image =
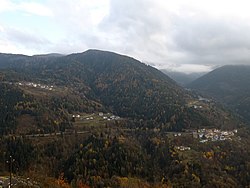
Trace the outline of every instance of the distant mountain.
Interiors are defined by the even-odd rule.
[[[195,89],[203,93],[211,96],[227,105],[244,117],[246,119],[250,121],[250,66],[244,65],[238,65],[240,66],[232,65],[224,66],[217,69],[207,74],[188,85],[190,88]]]
[[[19,86],[17,88],[22,90],[30,99],[34,100],[38,109],[33,109],[37,114],[46,113],[53,119],[55,117],[61,117],[57,115],[63,112],[63,118],[58,118],[58,122],[65,123],[67,120],[67,114],[81,112],[108,111],[114,114],[137,121],[145,121],[144,126],[159,127],[169,130],[181,130],[185,128],[193,127],[210,126],[223,127],[228,120],[222,121],[222,119],[226,119],[229,114],[221,113],[220,109],[214,106],[208,106],[202,110],[193,110],[189,102],[197,100],[189,93],[160,71],[150,66],[144,64],[130,57],[109,52],[94,50],[89,50],[83,53],[73,54],[66,56],[54,56],[45,58],[38,56],[33,57],[20,55],[0,54],[0,68],[2,68],[0,79],[5,83],[32,82],[47,85],[52,85],[58,88],[58,92],[39,92]],[[217,118],[209,119],[211,107],[217,114]],[[46,118],[47,125],[50,121],[50,118]],[[230,126],[234,120],[226,126]]]
[[[184,86],[188,85],[189,84],[193,81],[197,79],[207,73],[200,72],[202,73],[192,73],[186,74],[188,73],[178,72],[170,71],[163,69],[164,70],[160,70],[167,75],[172,79],[178,83],[179,85]]]
[[[195,94],[183,88],[162,72],[133,58],[110,52],[95,50],[89,50],[85,52],[63,56],[31,56],[4,54],[0,54],[0,175],[6,175],[9,169],[5,162],[12,156],[15,160],[13,164],[13,174],[18,174],[20,178],[17,186],[23,187],[27,186],[27,177],[31,186],[44,187],[248,187],[250,178],[249,173],[249,136],[249,132],[242,122],[230,112],[211,100]]]
[[[49,53],[51,54],[46,54],[34,55],[31,57],[42,57],[46,58],[53,57],[58,57],[65,56],[65,55],[57,53]]]

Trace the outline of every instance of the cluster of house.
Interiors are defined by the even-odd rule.
[[[175,133],[173,134],[175,138],[176,137],[183,135],[180,133]]]
[[[104,113],[100,112],[99,115],[101,117],[105,120],[111,121],[112,120],[117,120],[121,118],[118,116],[113,115],[109,113],[105,115]]]
[[[194,110],[195,109],[199,109],[204,108],[200,105],[193,105]]]
[[[51,86],[47,85],[39,84],[31,82],[18,82],[17,85],[21,86],[25,86],[37,88],[44,89],[52,91],[54,87],[53,85],[49,85]]]
[[[99,112],[101,113],[97,114],[105,120],[111,121],[112,120],[117,120],[121,118],[118,116],[113,115],[109,113],[105,114],[101,112]],[[72,115],[72,118],[77,118],[81,120],[93,120],[95,118],[95,114],[93,112],[93,114],[87,117],[86,116],[84,117],[78,114]]]
[[[224,131],[217,129],[198,129],[197,131],[193,131],[193,137],[196,138],[200,139],[200,142],[203,143],[210,141],[217,141],[232,140],[232,139],[235,135],[237,133],[237,129],[230,131]]]
[[[204,98],[200,96],[198,96],[198,101],[196,101],[190,104],[194,104],[189,106],[195,109],[203,109],[201,108],[205,107],[200,104],[208,103],[212,102],[212,100],[205,98]],[[199,103],[199,101],[201,102],[203,103]]]
[[[175,146],[174,149],[176,150],[183,151],[187,151],[191,149],[190,147],[182,146]]]
[[[85,117],[78,114],[74,114],[76,115],[72,115],[72,118],[77,118],[81,120],[86,120],[84,119],[88,120],[92,120],[95,118],[93,117],[94,115],[93,113],[92,116]]]

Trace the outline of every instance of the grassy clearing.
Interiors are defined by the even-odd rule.
[[[76,129],[86,128],[93,127],[102,127],[107,126],[108,123],[115,121],[116,120],[109,118],[113,115],[109,113],[101,115],[100,117],[100,115],[96,113],[90,114],[83,113],[81,114],[77,114],[81,116],[79,117],[75,117],[75,120],[73,124]]]

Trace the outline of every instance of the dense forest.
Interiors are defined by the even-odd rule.
[[[29,177],[33,184],[42,187],[173,187],[248,187],[250,181],[249,130],[239,118],[228,110],[211,99],[203,98],[196,94],[182,88],[167,76],[161,72],[132,58],[113,53],[94,50],[90,50],[83,53],[64,56],[31,56],[0,54],[0,128],[1,132],[0,155],[1,174],[7,174],[9,169],[6,162],[11,154],[15,160],[12,172],[22,178]]]
[[[250,66],[244,65],[230,65],[220,67],[196,80],[189,84],[188,87],[196,90],[204,94],[209,95],[216,99],[217,101],[222,103],[228,107],[235,112],[242,116],[245,120],[250,121],[249,116],[250,118],[250,100],[249,96],[250,88],[250,83],[249,79],[250,71]]]
[[[1,150],[1,158],[0,164],[7,169],[7,167],[4,163],[10,154],[15,158],[14,169],[14,173],[20,176],[28,176],[37,181],[41,181],[43,175],[56,178],[54,182],[59,185],[58,181],[72,187],[79,187],[84,185],[92,187],[108,187],[131,186],[160,187],[164,186],[169,187],[227,187],[248,186],[250,181],[249,170],[249,141],[242,135],[242,142],[232,141],[202,144],[188,137],[177,138],[173,139],[162,135],[157,134],[153,131],[135,131],[129,134],[120,130],[120,133],[112,133],[108,130],[103,129],[103,133],[97,130],[88,136],[80,136],[82,135],[50,137],[49,140],[45,137],[28,139],[20,137],[5,138],[1,140],[1,148],[10,148],[5,153]],[[183,144],[191,146],[192,150],[183,152],[176,150],[175,144]],[[42,181],[39,185],[46,185],[47,181]]]
[[[47,102],[46,107],[55,111],[60,110],[67,113],[80,112],[109,111],[123,117],[146,121],[150,122],[157,126],[162,124],[170,129],[180,129],[190,127],[190,125],[203,126],[203,124],[210,126],[215,126],[214,122],[207,118],[207,113],[203,113],[199,111],[191,110],[189,103],[194,100],[193,95],[177,85],[174,81],[156,69],[142,63],[132,58],[109,52],[105,52],[94,50],[90,50],[80,54],[73,54],[68,56],[47,58],[43,57],[26,57],[10,58],[9,63],[0,62],[0,65],[5,68],[3,72],[3,80],[10,82],[28,82],[41,83],[55,86],[54,92],[32,91],[22,88],[26,94],[36,95],[43,104]],[[214,118],[218,126],[222,126],[221,119],[226,115],[219,115]],[[199,123],[200,119],[205,119]],[[195,122],[190,121],[190,115],[192,120]],[[208,106],[209,109],[214,107]],[[63,104],[59,103],[63,100]],[[192,118],[197,117],[198,119]]]

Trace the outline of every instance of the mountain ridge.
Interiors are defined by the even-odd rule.
[[[175,81],[180,85],[184,87],[185,87],[192,82],[202,76],[206,74],[205,72],[195,73],[191,73],[179,72],[171,71],[164,69],[159,70],[161,71]]]
[[[154,126],[160,126],[164,125],[166,129],[181,129],[189,127],[191,124],[188,119],[192,113],[197,113],[197,118],[206,119],[205,114],[191,110],[188,101],[193,100],[191,95],[186,90],[179,86],[169,77],[160,71],[133,58],[111,52],[95,50],[89,50],[85,52],[67,55],[68,56],[46,58],[32,57],[21,56],[24,59],[12,60],[9,65],[11,72],[5,71],[5,78],[7,81],[18,82],[20,79],[26,82],[42,82],[46,84],[56,85],[60,88],[68,88],[69,94],[74,95],[73,93],[80,96],[79,100],[85,101],[86,104],[93,101],[97,104],[101,104],[115,114],[125,117],[140,119],[147,121],[151,121]],[[198,123],[194,123],[195,126],[201,126],[203,122],[199,120]],[[214,124],[210,120],[206,120],[206,125],[210,125]],[[4,64],[1,60],[0,63]],[[86,109],[82,109],[84,112]],[[192,121],[196,121],[194,118]]]
[[[0,174],[7,174],[8,169],[6,162],[10,155],[14,158],[13,173],[24,179],[17,184],[26,187],[28,177],[30,183],[44,187],[156,187],[233,187],[240,186],[245,187],[249,185],[249,131],[241,121],[231,113],[210,99],[206,99],[181,87],[163,73],[132,58],[110,52],[96,51],[90,51],[61,57],[30,57],[14,58],[8,61],[0,61],[0,81]]]
[[[189,86],[191,88],[201,92],[204,94],[209,95],[213,97],[219,101],[225,104],[235,111],[237,112],[245,118],[249,120],[250,111],[249,110],[250,104],[249,100],[250,84],[249,77],[250,79],[250,66],[246,65],[229,65],[218,68],[191,83]]]

